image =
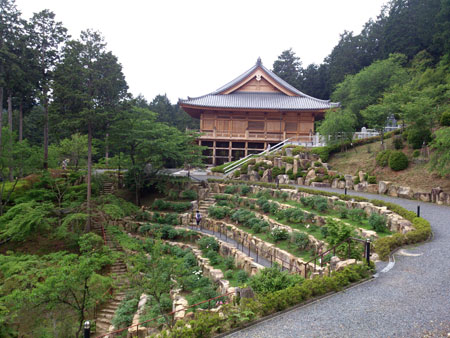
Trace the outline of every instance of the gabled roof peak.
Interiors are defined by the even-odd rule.
[[[261,66],[262,64],[262,62],[261,57],[258,57],[256,64],[256,66]]]

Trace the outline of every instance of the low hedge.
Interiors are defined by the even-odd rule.
[[[332,196],[336,196],[343,200],[353,200],[361,202],[369,202],[380,207],[384,206],[395,213],[410,221],[415,229],[405,234],[394,234],[394,235],[377,239],[374,243],[375,251],[379,256],[379,259],[386,260],[391,252],[402,245],[418,243],[427,240],[431,234],[431,226],[429,222],[422,218],[416,217],[416,213],[408,210],[396,204],[375,199],[371,200],[358,196],[354,196],[300,187],[296,189],[301,192],[331,197]],[[254,182],[238,181],[241,183],[251,185],[263,186],[269,188],[276,188],[275,184],[263,182]],[[279,189],[293,189],[293,187],[288,185],[279,185]],[[218,182],[225,183],[228,181],[222,180],[210,180],[213,182]]]
[[[161,337],[171,338],[182,337],[195,338],[212,337],[218,334],[240,327],[254,320],[288,308],[331,292],[335,292],[341,290],[352,283],[360,281],[369,277],[373,271],[365,265],[351,265],[341,271],[333,273],[330,277],[318,277],[311,279],[303,280],[298,284],[279,291],[273,292],[263,295],[257,294],[254,299],[241,299],[239,307],[229,305],[223,306],[223,315],[216,312],[197,312],[194,319],[189,321],[178,320],[172,330],[164,330],[158,335]]]

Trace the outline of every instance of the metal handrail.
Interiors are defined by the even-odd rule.
[[[225,176],[231,173],[239,167],[251,160],[249,157],[258,156],[265,154],[269,155],[271,153],[278,150],[288,142],[292,138],[289,138],[277,144],[272,148],[268,151],[267,149],[262,151],[262,152],[255,154],[250,154],[245,157],[244,158],[239,160],[236,164],[229,166],[225,166],[224,171]]]

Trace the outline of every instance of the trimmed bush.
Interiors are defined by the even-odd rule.
[[[392,151],[389,157],[389,166],[392,170],[397,171],[403,170],[407,168],[408,166],[408,159],[406,155],[403,152],[399,151]]]
[[[376,162],[379,166],[384,167],[386,167],[388,164],[389,156],[391,152],[391,150],[385,150],[378,153],[377,152],[376,158]]]
[[[403,147],[403,141],[401,137],[399,136],[395,136],[393,140],[393,144],[395,149],[398,150],[402,149]]]
[[[229,207],[211,206],[208,209],[208,215],[211,217],[218,219],[222,219],[230,215],[231,214],[231,210]]]
[[[385,216],[377,214],[378,213],[372,213],[369,218],[368,221],[368,222],[372,229],[373,229],[377,232],[385,232],[388,230],[386,224],[387,220]]]
[[[420,150],[416,149],[417,150],[414,150],[412,155],[414,159],[415,158],[418,158],[420,155]]]
[[[186,190],[182,192],[181,197],[184,199],[191,200],[189,201],[196,200],[197,200],[198,196],[196,191],[194,190]]]

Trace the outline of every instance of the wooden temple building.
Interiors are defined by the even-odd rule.
[[[308,96],[287,83],[263,65],[259,57],[256,64],[244,73],[212,93],[202,96],[179,101],[180,105],[190,116],[200,119],[200,130],[202,134],[199,139],[200,145],[209,147],[205,152],[209,164],[218,165],[230,161],[238,159],[253,153],[258,153],[267,148],[287,139],[295,140],[300,143],[311,142],[314,132],[314,122],[317,118],[321,118],[328,109],[336,107],[340,104]]]

